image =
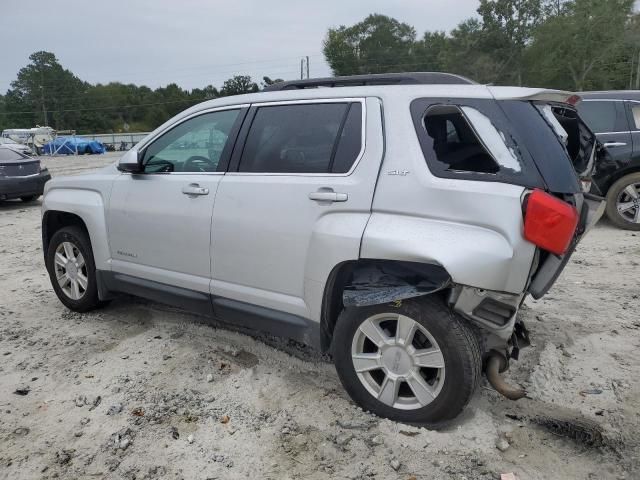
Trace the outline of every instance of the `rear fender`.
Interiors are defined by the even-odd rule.
[[[531,255],[517,255],[508,238],[497,231],[480,226],[449,222],[435,219],[379,213],[373,213],[365,231],[362,245],[361,258],[386,259],[440,265],[448,272],[453,283],[490,290],[514,293],[521,293],[524,289],[530,267],[534,246],[530,245]]]

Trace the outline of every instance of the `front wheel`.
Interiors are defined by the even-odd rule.
[[[84,230],[75,226],[59,229],[53,236],[49,244],[46,256],[46,264],[55,293],[61,302],[70,309],[79,312],[85,312],[99,307],[101,303],[98,297],[95,266],[90,241]]]
[[[346,308],[341,314],[334,333],[333,353],[336,369],[343,385],[353,400],[364,409],[382,417],[398,421],[435,427],[457,416],[470,400],[478,383],[481,371],[481,356],[477,339],[464,320],[451,312],[439,297],[429,296],[405,301],[398,305],[389,304],[366,307]]]
[[[31,195],[27,196],[24,196],[20,197],[21,201],[27,203],[33,202],[37,197],[36,195]]]
[[[607,204],[606,209],[607,215],[610,221],[620,228],[628,230],[640,231],[640,172],[636,172],[625,176],[614,183],[609,190],[607,194]]]

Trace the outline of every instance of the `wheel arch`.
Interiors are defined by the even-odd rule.
[[[604,196],[608,195],[609,191],[614,184],[619,180],[623,178],[628,175],[636,173],[640,173],[640,164],[634,164],[636,165],[626,167],[615,171],[607,180],[605,192],[603,192]]]
[[[64,211],[54,210],[49,210],[44,212],[42,220],[42,233],[43,249],[46,254],[51,239],[56,232],[65,227],[70,226],[76,226],[80,228],[89,236],[89,233],[86,225],[82,218],[76,214]]]
[[[71,225],[76,225],[83,229],[87,234],[92,248],[95,265],[97,270],[110,270],[110,252],[108,244],[104,202],[102,196],[98,191],[66,188],[53,188],[46,192],[43,202],[42,231],[44,252],[46,253],[49,243],[54,233],[60,228]]]
[[[326,282],[323,297],[320,322],[320,346],[322,352],[330,352],[335,327],[340,314],[345,307],[345,290],[352,292],[346,300],[349,306],[377,305],[404,299],[422,296],[448,290],[451,285],[451,277],[445,268],[438,264],[376,259],[360,259],[341,262],[333,268]]]

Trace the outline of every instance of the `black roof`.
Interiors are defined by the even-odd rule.
[[[267,87],[262,91],[278,91],[310,88],[327,87],[357,86],[374,85],[423,85],[428,84],[432,85],[437,84],[476,84],[476,82],[462,76],[448,73],[438,72],[410,72],[408,73],[392,73],[360,75],[331,77],[280,82]]]
[[[617,90],[613,91],[598,91],[578,92],[577,95],[584,99],[605,99],[628,100],[640,100],[640,91],[636,90]]]

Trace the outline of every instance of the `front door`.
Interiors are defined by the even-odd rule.
[[[129,276],[152,281],[183,289],[208,293],[210,280],[210,242],[212,213],[219,184],[224,174],[225,164],[239,119],[240,109],[225,109],[198,114],[180,122],[142,147],[141,153],[144,169],[143,174],[122,174],[114,183],[108,213],[108,231],[113,271]]]
[[[212,292],[215,297],[223,297],[310,318],[310,304],[317,300],[330,268],[342,258],[358,258],[362,233],[370,214],[373,194],[383,152],[380,106],[377,99],[344,99],[309,102],[287,102],[252,106],[245,123],[251,125],[237,159],[235,151],[231,168],[220,184],[214,212],[213,231],[213,269]]]

